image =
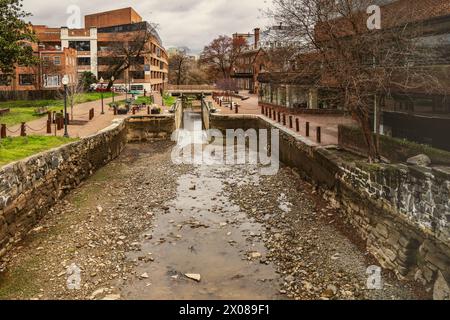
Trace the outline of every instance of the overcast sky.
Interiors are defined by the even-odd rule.
[[[204,46],[217,36],[223,34],[230,35],[236,32],[250,32],[256,27],[264,28],[270,24],[261,12],[261,8],[265,10],[272,0],[136,0],[132,1],[122,0],[24,0],[24,9],[34,15],[29,19],[35,24],[43,24],[54,27],[67,26],[70,14],[66,13],[68,9],[74,9],[73,5],[78,6],[83,17],[88,14],[131,6],[147,21],[154,22],[159,25],[158,30],[166,48],[186,46],[196,53],[202,50]]]

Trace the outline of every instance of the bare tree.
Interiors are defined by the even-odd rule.
[[[169,57],[169,80],[171,84],[180,85],[186,81],[188,71],[189,67],[188,62],[189,64],[189,58],[187,54],[187,49],[182,49],[173,55]]]
[[[67,104],[70,109],[70,116],[71,120],[74,120],[74,108],[80,99],[81,96],[84,92],[84,86],[82,82],[76,82],[73,84],[71,84],[67,86]],[[64,92],[64,88],[61,88],[58,92],[58,98],[63,99],[64,99],[65,94]]]
[[[407,22],[414,21],[415,13],[414,8],[407,5],[407,1],[399,1],[404,5],[393,12],[384,11],[377,27],[377,7],[372,7],[374,0],[274,0],[274,9],[268,14],[283,25],[282,37],[298,44],[298,52],[294,60],[300,61],[301,67],[296,66],[297,76],[311,77],[312,84],[321,88],[338,89],[342,94],[344,107],[351,112],[361,125],[368,148],[369,161],[379,160],[378,135],[371,134],[370,113],[374,108],[379,108],[381,102],[393,89],[405,92],[416,89],[438,92],[442,86],[428,65],[438,55],[430,48],[425,48],[419,40],[423,32],[419,24],[412,26]]]
[[[109,90],[113,85],[113,81],[109,80],[113,77],[117,79],[122,75],[124,71],[128,70],[133,66],[138,67],[142,67],[143,63],[142,62],[145,56],[151,53],[151,46],[150,39],[156,35],[156,25],[144,22],[139,24],[137,30],[128,32],[121,35],[127,39],[126,43],[122,41],[115,42],[111,42],[107,50],[108,54],[102,58],[108,66],[108,68],[106,72],[108,79],[104,79],[109,81],[107,89]]]
[[[241,53],[243,49],[247,46],[246,40],[240,37],[235,38],[231,38],[227,36],[220,36],[215,39],[208,45],[204,49],[202,53],[200,58],[201,62],[205,64],[209,64],[216,73],[218,78],[222,78],[224,79],[229,78],[235,65],[237,59]]]

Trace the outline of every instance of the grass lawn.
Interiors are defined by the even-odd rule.
[[[0,167],[15,161],[26,158],[34,154],[60,146],[77,140],[79,139],[48,136],[29,136],[25,137],[19,137],[0,139]]]
[[[174,104],[175,104],[176,100],[177,100],[176,97],[171,96],[166,94],[165,93],[163,97],[164,103],[164,105],[170,107]]]
[[[145,104],[149,105],[153,104],[152,98],[147,96],[148,97],[140,96],[131,103],[134,104]],[[115,101],[115,104],[119,106],[124,105],[126,104],[126,100],[121,100],[119,101]],[[112,104],[112,102],[108,104],[111,106]]]
[[[63,100],[45,100],[25,101],[21,100],[17,101],[0,102],[0,109],[9,108],[10,112],[0,117],[0,123],[5,124],[8,126],[14,125],[23,122],[28,122],[43,117],[35,114],[35,109],[41,107],[49,107],[49,111],[60,111],[64,105]],[[76,104],[100,100],[101,98],[101,93],[94,92],[92,93],[83,93],[76,97]],[[104,98],[108,98],[113,95],[110,93],[104,93]]]

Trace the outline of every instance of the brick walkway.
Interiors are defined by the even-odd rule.
[[[112,102],[112,98],[104,99],[104,108],[105,114],[101,115],[101,100],[79,104],[74,107],[74,119],[68,127],[68,132],[70,137],[81,138],[92,135],[109,126],[114,119],[125,118],[130,115],[114,115],[113,109],[110,109],[108,103]],[[52,124],[52,134],[46,134],[47,124],[47,116],[31,121],[26,124],[26,135],[55,135],[55,126]],[[7,136],[19,136],[21,124],[7,127]],[[162,98],[159,94],[155,94],[155,101],[157,105],[161,106],[162,102]],[[95,117],[89,122],[89,110],[93,108],[95,111]],[[119,95],[115,97],[115,101],[124,100],[126,95]],[[64,134],[64,130],[60,130],[56,132],[56,136],[61,136]],[[136,114],[147,114],[147,110],[142,110]],[[168,109],[166,106],[164,112]],[[70,113],[70,108],[68,108],[68,112]]]
[[[321,127],[321,141],[320,145],[338,145],[338,125],[355,125],[358,123],[349,116],[339,115],[312,115],[304,114],[302,115],[292,115],[292,131],[296,132],[296,121],[298,118],[299,124],[299,134],[306,138],[306,123],[309,122],[310,130],[309,139],[312,142],[317,143],[317,128]],[[239,114],[261,115],[261,108],[258,104],[258,96],[245,93],[242,94],[245,96],[250,96],[250,99],[242,101],[236,97],[232,100],[241,106],[238,108]],[[219,114],[236,114],[235,109],[232,110],[228,107],[220,107],[217,103],[213,103]],[[286,114],[286,127],[290,129],[289,114]],[[278,123],[278,118],[275,120],[271,120]],[[281,125],[283,122],[283,117],[281,117]],[[213,101],[211,97],[208,101]]]

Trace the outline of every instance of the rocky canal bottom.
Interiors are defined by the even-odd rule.
[[[390,272],[383,272],[383,290],[367,290],[367,268],[376,263],[360,244],[352,231],[343,227],[338,209],[334,209],[311,185],[300,179],[292,169],[284,167],[276,176],[261,176],[256,166],[197,167],[171,164],[172,143],[166,142],[155,142],[150,144],[128,145],[120,157],[106,166],[55,206],[17,247],[0,262],[0,298],[11,299],[263,299],[412,299],[424,297],[415,286],[407,282],[399,282]]]

